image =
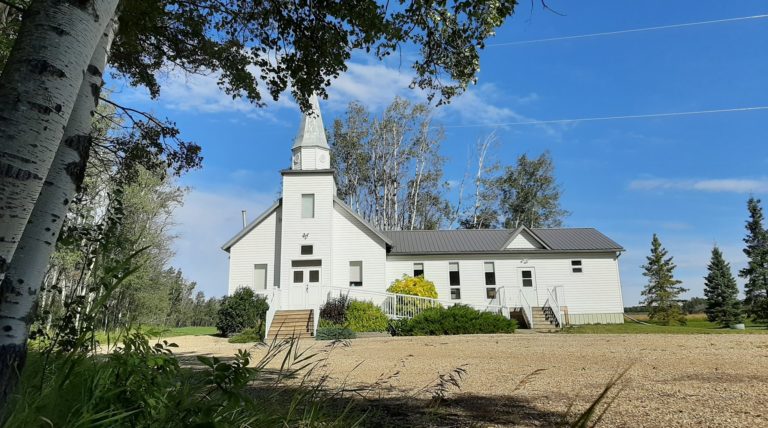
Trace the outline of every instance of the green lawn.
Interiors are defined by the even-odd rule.
[[[653,324],[649,325],[637,323],[625,318],[625,324],[592,325],[572,326],[563,330],[564,333],[575,334],[768,334],[768,330],[765,325],[760,325],[749,322],[745,322],[746,326],[746,330],[735,330],[721,327],[706,320],[706,317],[700,314],[687,315],[687,325],[683,326],[666,326]],[[644,314],[630,314],[631,317],[644,322],[650,322]]]

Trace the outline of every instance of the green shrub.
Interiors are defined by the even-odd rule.
[[[355,332],[382,332],[387,331],[387,328],[389,319],[380,308],[371,302],[351,300],[348,305],[346,315],[346,327]]]
[[[332,322],[332,323],[341,325],[345,323],[346,319],[346,313],[349,300],[345,294],[338,297],[328,299],[320,308],[319,319],[324,320]]]
[[[269,307],[265,297],[256,295],[250,288],[240,288],[230,296],[223,298],[218,314],[218,318],[216,326],[220,333],[225,337],[248,328],[254,328],[258,331],[262,331],[265,320],[267,311]]]
[[[411,319],[398,320],[390,324],[390,330],[393,335],[412,336],[435,335],[478,334],[507,333],[513,333],[517,327],[516,322],[498,314],[478,311],[465,305],[454,305],[447,309],[440,307],[426,309]]]
[[[337,325],[333,326],[323,327],[317,329],[316,340],[333,340],[354,339],[356,336],[355,332],[348,328],[342,326]]]
[[[437,298],[438,296],[434,283],[425,279],[423,276],[413,277],[404,274],[401,279],[395,280],[389,287],[387,291],[391,293],[403,294],[431,298]]]
[[[248,328],[243,330],[239,333],[229,338],[228,341],[230,343],[245,343],[262,342],[264,339],[264,328],[260,329],[252,328]]]

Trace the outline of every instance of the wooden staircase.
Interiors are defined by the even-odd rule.
[[[533,330],[539,332],[552,332],[559,331],[561,327],[557,325],[557,321],[552,313],[548,312],[549,308],[537,307],[532,307]]]
[[[314,313],[310,308],[305,310],[280,310],[276,311],[268,332],[266,340],[287,338],[294,337],[312,337],[314,334]]]

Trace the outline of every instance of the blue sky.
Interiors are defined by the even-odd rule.
[[[743,21],[579,39],[490,47],[483,51],[478,85],[436,112],[437,121],[447,127],[442,153],[447,157],[446,180],[459,180],[464,175],[469,147],[495,129],[499,143],[493,155],[502,163],[510,164],[523,152],[534,156],[549,149],[563,190],[562,206],[572,212],[566,226],[596,227],[628,249],[620,259],[625,305],[637,304],[644,282],[640,267],[649,249],[652,234],[656,231],[678,265],[677,275],[693,295],[700,295],[712,245],[717,243],[736,269],[746,262],[741,251],[748,195],[768,198],[768,110],[665,118],[615,120],[568,124],[500,126],[500,123],[705,110],[768,105],[768,18]],[[253,219],[277,197],[281,179],[277,171],[288,166],[291,143],[301,114],[289,96],[262,109],[228,97],[215,87],[216,76],[184,76],[171,72],[163,80],[163,96],[152,102],[144,91],[115,80],[109,83],[117,100],[174,119],[186,138],[203,146],[204,167],[183,177],[179,182],[191,189],[184,206],[176,211],[177,232],[175,264],[209,296],[226,293],[227,255],[218,247],[240,228],[240,210],[245,208]],[[571,2],[549,0],[550,6],[566,15],[558,16],[522,1],[515,16],[509,19],[491,43],[511,42],[766,14],[768,6],[764,1],[612,1],[586,0]],[[412,75],[407,63],[382,63],[364,56],[354,56],[347,73],[333,83],[328,100],[320,102],[327,128],[353,99],[379,112],[396,94],[419,101],[424,95],[406,88]]]

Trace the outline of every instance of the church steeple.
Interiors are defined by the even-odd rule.
[[[292,170],[321,170],[330,168],[330,148],[328,146],[318,100],[314,93],[310,98],[310,103],[313,110],[304,114],[299,129],[298,133],[294,140],[292,151],[293,160],[292,161]]]

